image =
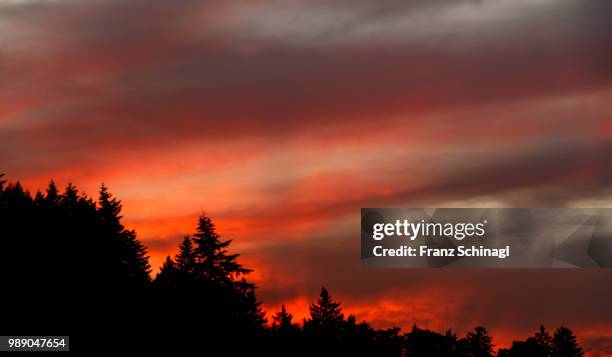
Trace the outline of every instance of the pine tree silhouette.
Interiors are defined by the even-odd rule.
[[[287,312],[284,304],[283,304],[280,311],[276,313],[273,317],[272,330],[280,334],[286,334],[296,329],[297,325],[292,322],[293,318],[293,315]]]
[[[302,343],[301,338],[301,330],[299,326],[293,322],[293,315],[286,310],[285,305],[281,305],[281,310],[272,316],[272,323],[270,329],[270,331],[272,338],[270,345],[269,354],[277,356],[284,356],[294,354],[297,346]]]
[[[323,286],[319,298],[316,304],[311,304],[310,309],[310,319],[305,322],[305,327],[324,333],[335,334],[341,330],[344,320],[344,314],[342,313],[341,304],[335,301],[331,296],[326,288]]]
[[[120,224],[120,204],[104,189],[98,204],[81,192],[71,183],[61,192],[52,180],[44,192],[38,191],[33,198],[19,183],[7,184],[2,180],[0,187],[0,242],[2,258],[0,264],[0,278],[6,290],[6,303],[13,307],[3,315],[2,329],[11,328],[10,334],[68,334],[70,328],[81,326],[85,329],[100,325],[122,323],[113,327],[116,332],[123,328],[127,331],[137,330],[136,326],[142,326],[136,316],[142,319],[141,306],[134,302],[141,301],[149,281],[149,266],[145,248],[137,239],[134,231],[128,231]]]
[[[254,294],[255,285],[246,280],[246,275],[250,273],[251,269],[244,268],[237,260],[240,254],[229,254],[227,250],[232,240],[221,241],[213,223],[209,217],[202,215],[198,221],[197,231],[193,238],[195,261],[194,274],[199,278],[220,297],[224,299],[226,303],[235,305],[233,309],[236,317],[247,320],[254,319],[248,322],[256,325],[264,323],[262,313]]]
[[[121,222],[122,217],[121,215],[122,205],[120,201],[113,197],[105,186],[101,185],[99,193],[98,206],[98,215],[100,223],[99,230],[109,241],[109,260],[113,258],[112,266],[107,267],[111,273],[107,276],[112,280],[112,284],[117,284],[126,287],[133,287],[140,288],[146,286],[150,281],[150,276],[151,268],[149,264],[146,249],[136,237],[135,231],[125,229]]]
[[[406,356],[412,357],[427,356],[455,356],[457,340],[456,335],[449,331],[444,335],[425,329],[421,329],[414,325],[411,332],[406,335]]]
[[[584,355],[582,350],[577,343],[576,338],[571,330],[565,327],[559,327],[552,338],[542,324],[539,329],[533,336],[528,338],[524,341],[513,341],[511,348],[498,350],[498,357],[547,357],[551,356],[556,357],[580,357]]]
[[[156,285],[163,288],[170,289],[174,288],[174,284],[179,280],[179,272],[173,259],[169,256],[167,256],[162,265],[159,272],[157,274],[154,281]]]
[[[231,240],[221,241],[219,236],[212,221],[209,217],[203,215],[199,217],[197,231],[194,235],[193,241],[195,245],[196,268],[195,273],[204,277],[210,281],[215,281],[221,284],[233,283],[236,280],[251,272],[251,270],[243,267],[237,261],[239,254],[228,254],[227,248],[231,244]]]
[[[374,343],[375,349],[372,355],[394,357],[405,356],[405,336],[400,334],[401,329],[397,327],[394,327],[382,330],[377,330],[375,333]]]
[[[555,332],[553,338],[553,355],[556,357],[581,357],[585,355],[582,350],[578,345],[575,336],[572,331],[568,328],[561,326]]]
[[[161,310],[161,315],[165,320],[161,320],[163,325],[173,326],[173,332],[189,336],[194,332],[189,327],[197,321],[198,330],[197,339],[218,343],[227,341],[228,348],[227,353],[242,353],[247,346],[254,348],[255,344],[265,342],[265,313],[255,295],[255,286],[245,278],[252,271],[244,267],[236,260],[240,255],[228,253],[231,240],[222,241],[210,217],[203,215],[199,217],[196,232],[193,237],[185,236],[180,244],[174,259],[167,257],[153,284],[155,288],[156,309]],[[172,312],[180,306],[184,306],[187,301],[191,303],[190,315],[173,316]],[[250,343],[236,344],[228,341],[237,335]]]
[[[543,352],[544,357],[548,357],[552,356],[553,352],[553,340],[549,332],[545,329],[544,325],[540,325],[539,330],[535,333],[534,338],[537,343],[541,348]]]
[[[6,309],[0,324],[0,333],[7,335],[67,335],[84,331],[79,340],[83,345],[90,336],[92,346],[99,346],[97,331],[112,330],[112,348],[172,350],[197,347],[211,353],[212,346],[223,347],[223,355],[262,355],[417,356],[488,357],[493,355],[492,339],[483,327],[478,327],[459,340],[450,330],[443,334],[415,327],[404,335],[398,327],[375,331],[366,321],[359,322],[353,314],[345,317],[340,303],[323,287],[317,301],[310,305],[310,316],[299,326],[284,306],[272,318],[271,327],[266,327],[265,313],[256,297],[254,284],[247,280],[250,271],[238,262],[239,255],[230,253],[230,240],[221,240],[211,219],[204,215],[199,218],[195,235],[183,237],[174,258],[168,255],[153,282],[146,248],[137,237],[135,231],[126,229],[122,222],[122,204],[102,185],[95,201],[69,183],[61,192],[52,180],[43,192],[37,191],[34,197],[18,182],[9,184],[0,173],[0,281],[3,285]],[[514,357],[581,357],[583,353],[572,331],[564,327],[557,328],[553,337],[541,326],[537,333],[523,341],[514,341],[509,349],[500,349],[497,356]],[[142,331],[149,339],[144,343],[134,338]]]
[[[158,273],[154,282],[157,287],[162,286],[169,289],[192,289],[196,286],[188,286],[188,284],[193,284],[197,278],[195,274],[196,262],[196,258],[191,239],[189,236],[185,236],[179,247],[179,252],[175,255],[174,259],[169,256],[167,256]]]
[[[502,356],[511,357],[544,357],[548,356],[548,352],[545,347],[541,345],[535,337],[530,337],[523,341],[513,341],[511,348],[507,350],[505,349],[498,351],[498,357]]]
[[[467,357],[489,357],[493,356],[493,349],[492,338],[488,334],[487,330],[481,326],[477,326],[474,330],[467,333],[467,335],[463,341],[462,345],[464,349],[463,351]]]
[[[364,321],[358,323],[355,315],[350,314],[344,322],[340,339],[342,353],[348,355],[382,355],[381,352],[376,350],[377,335],[375,330],[371,328],[369,324]]]
[[[305,337],[312,353],[317,354],[337,355],[343,353],[343,344],[341,339],[344,334],[344,330],[345,324],[344,315],[341,308],[341,304],[333,299],[326,288],[322,287],[318,300],[310,306],[310,318],[304,320],[303,324]]]
[[[182,243],[179,247],[179,252],[176,256],[174,261],[177,270],[185,274],[193,274],[195,270],[196,264],[196,256],[191,238],[189,236],[185,236]]]
[[[49,202],[52,204],[56,204],[58,201],[58,192],[59,192],[57,187],[53,180],[51,180],[46,191],[45,201]]]

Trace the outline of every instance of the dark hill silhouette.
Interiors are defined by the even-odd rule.
[[[0,174],[0,275],[4,307],[0,327],[2,335],[71,335],[71,350],[104,351],[194,351],[206,355],[327,356],[436,356],[487,357],[493,355],[493,341],[484,327],[477,327],[461,339],[451,331],[441,334],[414,326],[410,332],[403,334],[398,327],[381,330],[374,329],[366,321],[358,322],[354,315],[345,316],[340,303],[323,287],[317,301],[310,306],[310,316],[299,326],[284,306],[272,316],[269,325],[255,293],[256,286],[247,280],[251,270],[238,263],[239,255],[230,252],[231,240],[222,240],[210,218],[205,215],[199,217],[195,232],[184,237],[174,257],[168,256],[156,277],[152,279],[147,251],[133,230],[126,229],[121,222],[121,203],[102,185],[95,200],[80,192],[71,183],[61,192],[52,181],[44,192],[36,192],[33,196],[18,183],[6,183]],[[509,349],[500,349],[498,356],[578,357],[583,355],[571,330],[561,326],[552,337],[542,326],[537,333],[525,341],[515,341]]]

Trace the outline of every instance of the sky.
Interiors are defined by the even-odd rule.
[[[395,1],[361,0],[312,1],[0,0],[0,171],[10,180],[19,180],[33,191],[44,188],[51,178],[61,185],[71,182],[92,196],[103,181],[124,203],[124,220],[148,247],[152,265],[157,269],[165,255],[174,254],[183,235],[193,233],[199,213],[210,215],[249,268],[269,315],[283,303],[300,319],[324,284],[349,312],[379,328],[395,325],[408,329],[414,324],[439,331],[452,327],[462,334],[480,323],[488,328],[501,347],[515,338],[526,338],[543,323],[552,328],[565,324],[577,331],[580,343],[593,355],[612,355],[612,270],[380,270],[363,268],[359,260],[359,220],[361,207],[612,207],[612,3],[606,0],[437,0]]]

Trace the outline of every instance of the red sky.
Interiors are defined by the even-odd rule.
[[[439,330],[451,327],[462,333],[480,323],[489,328],[500,346],[534,332],[541,322],[552,328],[565,323],[576,330],[583,345],[593,352],[612,355],[612,272],[608,270],[502,271],[367,270],[360,266],[358,220],[360,207],[610,207],[612,202],[612,50],[611,4],[607,1],[536,0],[332,1],[146,1],[0,0],[0,171],[34,189],[44,187],[51,177],[61,184],[72,183],[92,194],[103,180],[124,203],[125,221],[148,246],[155,268],[167,254],[173,254],[182,235],[192,233],[199,213],[206,211],[250,268],[266,308],[271,312],[284,303],[301,318],[323,284],[344,304],[346,311],[379,327],[419,325]]]

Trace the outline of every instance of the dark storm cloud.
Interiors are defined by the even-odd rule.
[[[9,45],[2,51],[2,74],[6,81],[0,92],[0,100],[10,108],[19,97],[35,103],[8,113],[9,125],[0,129],[0,138],[7,148],[8,164],[26,172],[25,164],[10,159],[10,152],[39,155],[59,166],[65,161],[86,163],[101,150],[112,151],[129,144],[133,148],[170,145],[178,139],[190,141],[231,141],[250,136],[262,136],[276,139],[306,132],[313,133],[332,122],[339,127],[400,115],[413,119],[418,114],[453,110],[473,106],[598,90],[609,87],[612,75],[609,63],[612,57],[606,46],[612,33],[602,13],[610,7],[604,2],[516,5],[513,16],[487,19],[490,4],[507,2],[390,2],[382,4],[367,1],[328,3],[293,2],[289,5],[189,1],[174,3],[161,1],[28,2],[3,5],[2,23],[9,31],[0,37],[0,41]],[[259,7],[264,7],[251,18],[246,15]],[[321,20],[300,14],[324,15]],[[287,23],[286,27],[273,27],[277,23]]]
[[[507,199],[511,206],[554,206],[565,205],[579,198],[594,197],[603,197],[611,192],[612,166],[607,158],[612,155],[612,142],[608,141],[594,143],[575,142],[569,141],[544,142],[534,147],[523,148],[517,147],[511,152],[494,157],[483,158],[479,163],[479,157],[473,157],[472,160],[449,164],[447,170],[439,180],[434,179],[423,187],[396,196],[408,200],[412,197],[417,200],[435,197],[448,200],[495,194]],[[523,189],[534,190],[523,195],[517,195],[517,191]],[[505,197],[502,195],[508,192],[512,194]]]

